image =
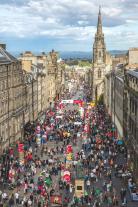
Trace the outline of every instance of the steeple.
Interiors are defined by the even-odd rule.
[[[103,95],[104,89],[104,79],[106,72],[106,59],[107,55],[106,51],[106,47],[104,39],[104,34],[102,30],[102,22],[101,7],[99,7],[98,20],[97,26],[97,30],[95,36],[95,38],[93,46],[93,52],[92,69],[92,99],[97,102],[99,96],[100,97],[102,93]]]
[[[97,30],[97,35],[101,35],[102,33],[102,23],[101,10],[101,6],[99,6],[99,12],[98,17]]]
[[[95,35],[95,39],[93,47],[93,62],[97,64],[103,64],[105,63],[106,53],[106,48],[104,40],[104,35],[102,29],[102,22],[101,11],[101,7],[99,7],[98,20],[97,27],[97,31]]]

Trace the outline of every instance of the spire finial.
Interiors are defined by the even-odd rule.
[[[101,14],[101,5],[99,5],[99,14]]]
[[[101,10],[101,5],[99,5],[99,11],[98,18],[97,31],[98,34],[102,34],[102,23]]]

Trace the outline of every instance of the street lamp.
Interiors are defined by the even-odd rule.
[[[3,140],[2,136],[0,136],[0,152],[2,152],[2,148]]]
[[[23,122],[20,126],[21,130],[21,141],[23,141],[24,137],[24,125]]]

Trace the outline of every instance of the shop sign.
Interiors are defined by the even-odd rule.
[[[61,103],[65,103],[63,104],[69,103],[73,104],[73,100],[62,100]]]
[[[50,197],[50,200],[51,204],[60,204],[61,206],[62,202],[62,197],[59,195],[54,195]]]
[[[81,122],[74,122],[74,125],[81,125],[83,123]]]
[[[62,116],[56,116],[57,119],[62,119]]]
[[[75,194],[77,198],[81,198],[80,197],[84,196],[84,180],[76,179],[75,182]]]
[[[138,194],[136,193],[132,193],[131,195],[132,197],[133,202],[134,201],[138,201]]]

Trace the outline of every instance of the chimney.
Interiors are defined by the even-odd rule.
[[[0,43],[0,48],[4,48],[2,49],[6,50],[6,44]]]

